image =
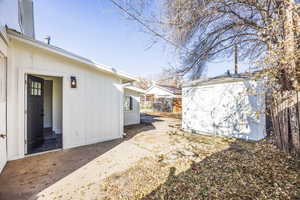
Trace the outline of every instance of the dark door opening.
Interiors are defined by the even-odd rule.
[[[50,78],[48,77],[28,75],[27,80],[28,84],[27,85],[27,154],[31,154],[62,148],[62,133],[56,134],[53,130],[52,122],[53,102],[53,80],[46,80]],[[55,78],[52,79],[56,80]]]

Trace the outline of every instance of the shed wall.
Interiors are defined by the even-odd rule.
[[[265,137],[265,98],[262,90],[263,86],[262,81],[244,80],[246,81],[230,82],[200,86],[187,87],[183,88],[183,124],[182,122],[183,129],[194,132],[207,134],[215,136],[220,136],[238,138],[250,140],[258,140]]]

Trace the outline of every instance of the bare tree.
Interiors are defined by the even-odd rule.
[[[151,86],[151,81],[147,79],[142,77],[138,77],[138,81],[135,81],[133,84],[134,86],[142,89],[145,90],[149,89]]]
[[[180,87],[183,81],[183,78],[181,74],[178,73],[176,68],[171,67],[169,68],[164,68],[160,74],[158,74],[155,80],[158,84],[173,86]]]
[[[126,0],[127,12],[129,12],[133,18],[139,20],[146,29],[151,33],[169,43],[180,50],[183,63],[179,70],[183,74],[190,73],[192,79],[199,78],[204,70],[206,63],[219,57],[231,56],[236,45],[239,49],[239,59],[246,59],[248,58],[257,60],[263,58],[271,48],[278,49],[284,39],[287,28],[286,23],[296,23],[285,19],[296,19],[295,4],[294,0],[165,0],[161,1],[153,0]],[[152,14],[147,8],[155,8]],[[155,24],[159,24],[161,28],[159,32]],[[140,2],[147,2],[146,4]]]
[[[186,55],[184,61],[183,72],[193,71],[193,78],[198,78],[202,72],[206,62],[221,56],[229,56],[233,53],[234,46],[239,46],[240,58],[248,58],[253,59],[262,58],[268,50],[268,44],[276,43],[282,39],[282,33],[272,29],[274,20],[280,16],[281,8],[283,5],[283,1],[273,0],[212,0],[168,0],[166,5],[167,19],[170,25],[170,30],[173,40],[182,45],[191,46],[192,53]]]
[[[159,2],[159,12],[154,11],[154,17],[146,11],[147,15],[143,15],[140,8],[138,15],[139,21],[143,21],[142,25],[157,37],[161,38],[175,47],[180,50],[182,58],[183,64],[178,71],[182,74],[190,74],[192,79],[199,78],[204,70],[205,66],[207,62],[225,56],[231,56],[235,47],[239,47],[239,59],[248,59],[259,61],[259,65],[263,69],[261,74],[268,78],[268,87],[272,89],[273,95],[273,102],[270,110],[272,110],[272,121],[278,146],[287,151],[300,153],[300,119],[299,114],[300,104],[299,100],[300,90],[300,47],[300,32],[299,1],[291,0],[164,0]],[[153,20],[162,26],[162,30],[159,34],[153,27]],[[134,5],[134,0],[127,0],[127,4]],[[154,0],[148,0],[148,6],[151,3],[158,3]],[[145,20],[151,15],[151,20]],[[133,14],[133,18],[137,17]]]

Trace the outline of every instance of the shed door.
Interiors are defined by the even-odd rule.
[[[27,152],[28,154],[32,153],[32,149],[41,146],[43,143],[43,118],[44,114],[43,101],[44,92],[43,90],[44,80],[41,78],[30,75],[28,75],[27,80],[28,81],[27,88]]]
[[[6,83],[7,85],[6,76],[6,62],[4,57],[1,57],[1,53],[0,55],[0,174],[3,169],[7,161],[7,145],[6,126],[6,101]]]

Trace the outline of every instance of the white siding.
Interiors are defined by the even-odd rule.
[[[154,94],[156,96],[163,96],[161,97],[168,96],[172,97],[175,96],[171,93],[165,90],[160,88],[160,87],[155,86],[151,88],[149,88],[151,89],[147,91],[146,94]]]
[[[63,57],[13,40],[10,44],[9,55],[8,88],[8,134],[8,155],[10,160],[24,157],[24,139],[25,131],[24,122],[25,118],[24,109],[24,74],[27,73],[40,75],[61,77],[63,81],[62,86],[63,89],[62,94],[63,104],[62,113],[63,123],[62,127],[63,137],[63,148],[69,148],[98,142],[122,137],[123,131],[123,121],[119,122],[123,113],[122,108],[123,92],[120,86],[120,81],[119,77],[106,74],[87,67],[82,64],[67,59]],[[77,80],[77,88],[70,88],[70,76],[76,76]]]
[[[264,96],[262,92],[262,82],[258,82],[247,80],[243,81],[231,82],[207,85],[205,86],[201,86],[187,87],[183,88],[183,129],[198,133],[202,133],[212,135],[247,139],[248,140],[258,140],[264,138],[265,134],[265,115],[264,111],[265,103]]]
[[[6,67],[4,53],[3,53],[0,48],[0,133],[5,134],[6,132]],[[6,163],[7,159],[6,142],[6,138],[0,138],[0,174]],[[0,39],[1,41],[1,37]]]
[[[131,96],[133,99],[133,110],[129,111],[124,111],[124,125],[127,126],[125,125],[139,124],[140,122],[140,94],[136,92],[129,90],[125,89],[124,94],[126,96]]]

